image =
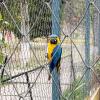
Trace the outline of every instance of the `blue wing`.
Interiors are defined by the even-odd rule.
[[[51,62],[50,63],[50,67],[49,65],[50,69],[50,72],[52,72],[52,71],[56,66],[59,60],[60,58],[61,60],[62,49],[60,45],[57,45],[54,49],[52,54],[52,58],[53,57]]]

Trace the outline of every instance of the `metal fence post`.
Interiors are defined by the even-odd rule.
[[[90,7],[89,7],[86,14],[85,21],[85,61],[88,66],[90,65]],[[85,89],[85,96],[89,96],[90,86],[90,69],[88,69],[85,75],[85,84],[86,82]],[[86,8],[89,6],[90,0],[85,0],[86,6]]]
[[[52,18],[52,34],[56,34],[56,35],[60,36],[60,29],[58,23],[59,22],[60,24],[60,0],[52,0],[52,13],[53,11]],[[59,92],[60,88],[60,75],[61,74],[57,73],[57,69],[55,68],[52,73],[52,100],[60,100],[60,90]]]

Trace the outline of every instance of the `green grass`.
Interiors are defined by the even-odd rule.
[[[66,89],[63,93],[63,96],[66,98],[68,98],[68,100],[83,100],[84,93],[83,89],[84,83],[82,82],[76,87],[78,88],[75,88],[77,84],[79,81],[79,79],[78,79],[72,83],[71,90],[70,88]],[[63,98],[60,100],[65,100]]]
[[[3,76],[2,80],[0,75],[0,87],[6,85],[7,85],[6,81],[5,83],[1,82],[7,78],[9,77],[7,75],[3,75]]]

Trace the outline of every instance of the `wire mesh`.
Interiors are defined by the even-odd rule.
[[[2,21],[0,18],[0,22],[1,24],[0,29],[3,35],[3,39],[2,40],[4,44],[0,46],[0,51],[3,55],[3,63],[1,63],[0,76],[0,100],[51,100],[52,96],[52,81],[48,81],[48,72],[49,74],[48,66],[48,62],[46,56],[47,51],[47,47],[48,35],[50,35],[52,26],[51,20],[51,15],[54,14],[56,22],[56,16],[52,11],[51,6],[52,0],[21,0],[23,1],[17,0],[4,0],[4,1],[0,3],[0,13],[1,13],[3,17]],[[96,66],[97,63],[99,59],[98,57],[96,61],[93,58],[93,53],[94,55],[93,49],[94,47],[93,42],[94,38],[92,26],[91,28],[91,32],[90,43],[91,47],[90,54],[90,58],[91,65],[89,66],[88,67],[84,60],[85,58],[85,30],[85,24],[84,26],[85,16],[86,12],[90,5],[85,9],[85,4],[84,0],[62,0],[61,9],[61,21],[59,25],[61,33],[61,40],[62,40],[61,44],[63,51],[61,64],[60,77],[61,91],[59,88],[58,90],[61,94],[61,100],[83,100],[85,92],[83,86],[88,83],[84,83],[84,77],[88,69],[89,70],[90,69],[99,84],[98,76],[95,72],[95,71],[92,67]],[[92,79],[88,80],[91,82]],[[55,84],[56,86],[56,81]]]

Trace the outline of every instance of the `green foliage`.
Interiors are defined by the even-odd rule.
[[[100,60],[96,65],[95,67],[96,73],[99,79],[100,77]]]
[[[3,62],[4,56],[2,52],[0,52],[0,64],[4,63]]]
[[[82,81],[78,86],[76,85],[78,84],[79,80],[78,78],[77,80],[75,80],[72,84],[71,89],[69,89],[69,88],[64,91],[63,96],[66,98],[68,98],[68,100],[83,100],[84,91],[83,90],[84,83]],[[65,100],[63,98],[60,100]],[[75,89],[76,86],[77,86],[77,89],[76,87]]]
[[[48,36],[49,34],[50,32],[51,34],[51,13],[48,7],[47,8],[47,4],[46,6],[43,2],[40,1],[42,0],[40,0],[36,1],[38,0],[33,0],[33,3],[30,3],[34,5],[30,6],[30,10],[31,8],[30,13],[30,17],[31,15],[30,20],[30,26],[31,28],[34,23],[31,22],[35,22],[37,18],[38,20],[35,25],[32,31],[31,32],[30,38],[31,37],[32,38],[44,36]],[[34,6],[34,10],[33,8]]]
[[[95,69],[100,70],[100,61],[96,64]]]
[[[2,21],[3,20],[1,12],[0,13],[0,21]]]
[[[0,64],[3,64],[4,58],[5,57],[3,53],[2,52],[2,48],[6,46],[7,45],[3,42],[5,41],[0,40]]]
[[[29,18],[30,19],[29,22],[30,28],[32,27],[36,20],[37,19],[38,19],[36,23],[32,29],[30,33],[31,40],[32,39],[36,37],[44,36],[48,36],[49,33],[51,33],[51,13],[49,9],[46,4],[45,4],[40,0],[25,0],[28,2],[28,6]],[[20,0],[8,0],[6,3],[6,4],[8,8],[8,9],[16,22],[19,28],[21,27],[21,13],[20,9],[21,11],[20,7],[21,3]],[[5,27],[5,24],[4,27],[3,25],[4,29],[9,29],[10,31],[14,31],[14,32],[17,36],[17,37],[21,38],[21,34],[20,33],[16,27],[16,26],[12,20],[8,13],[3,6],[2,8],[1,6],[0,10],[3,17],[4,21],[6,21],[11,24],[10,25],[9,27]],[[45,0],[47,1],[49,0]]]
[[[3,75],[3,77],[2,79],[0,74],[0,86],[8,85],[7,84],[7,82],[3,83],[2,81],[8,78],[8,75]]]
[[[48,36],[52,32],[51,30],[52,26],[51,17],[51,12],[50,10],[45,3],[42,2],[42,0],[26,0],[28,4],[28,11],[29,17],[29,21],[30,29],[34,24],[34,26],[31,31],[30,34],[31,39],[38,37],[44,36]],[[80,16],[79,17],[83,14],[84,8],[84,0],[62,0],[60,15],[60,17],[63,19],[64,18],[69,21],[69,18],[71,18],[71,15],[70,14],[73,13],[72,15],[76,16]],[[8,9],[11,13],[11,14],[14,18],[19,28],[21,28],[21,10],[20,8],[21,4],[21,0],[8,0],[5,2],[8,8]],[[0,9],[1,15],[2,13],[3,20],[8,22],[9,23],[10,23],[9,27],[4,26],[5,29],[10,29],[8,30],[14,31],[14,32],[17,36],[17,37],[21,38],[21,34],[20,33],[16,27],[16,26],[12,20],[8,13],[5,9],[4,6],[1,6]],[[69,6],[66,8],[69,8],[64,10],[64,7],[68,5],[66,5],[67,3],[65,2],[69,2]],[[48,2],[51,0],[46,0],[44,1]],[[36,19],[38,19],[37,22],[36,21],[35,23]],[[66,17],[61,17],[64,16]]]

